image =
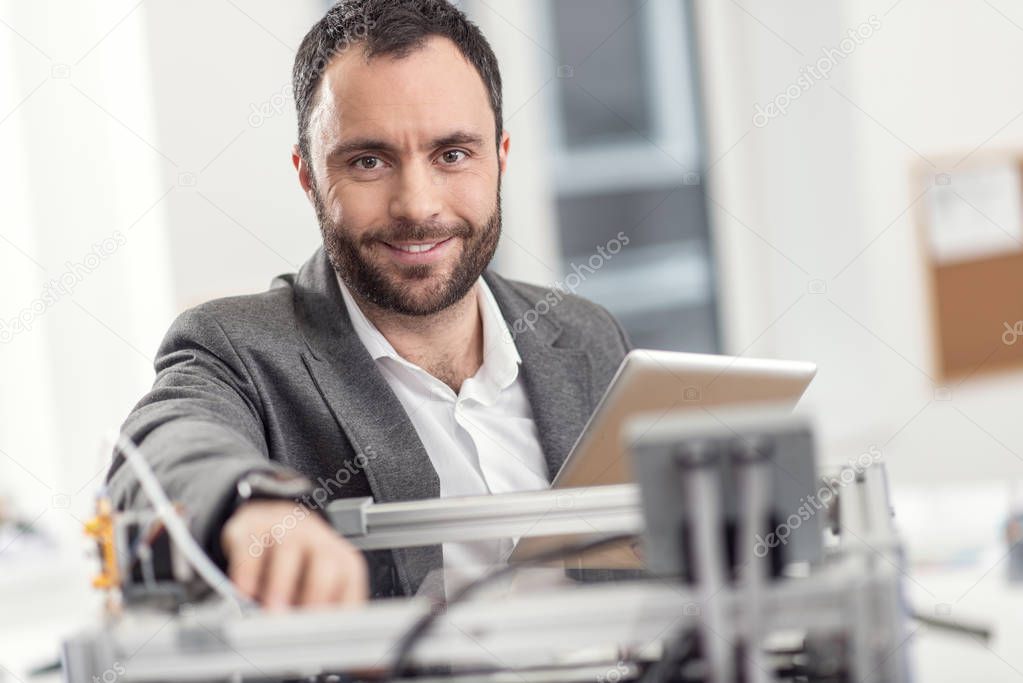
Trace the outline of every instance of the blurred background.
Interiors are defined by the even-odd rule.
[[[802,405],[816,420],[821,461],[842,464],[876,447],[887,462],[898,522],[910,550],[905,590],[921,613],[997,627],[991,643],[915,629],[911,645],[921,680],[1023,680],[1023,599],[1009,574],[1023,574],[1011,520],[1023,515],[1023,243],[1020,166],[1023,143],[1023,8],[1008,0],[514,0],[463,0],[459,4],[483,29],[500,59],[511,154],[503,186],[505,233],[494,268],[508,276],[546,285],[565,284],[617,314],[637,346],[814,361],[820,371]],[[299,189],[289,157],[296,130],[289,70],[301,37],[328,7],[324,0],[34,0],[0,0],[0,273],[0,648],[0,679],[27,680],[27,670],[51,657],[60,635],[91,619],[99,597],[87,587],[94,565],[81,534],[107,463],[100,437],[118,425],[152,381],[152,356],[175,314],[210,298],[265,289],[274,275],[296,270],[320,243],[314,214]],[[621,233],[629,242],[611,257],[595,256]]]

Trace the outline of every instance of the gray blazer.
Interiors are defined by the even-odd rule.
[[[251,471],[285,468],[307,475],[330,499],[371,495],[377,503],[439,497],[439,478],[410,420],[351,326],[332,268],[321,247],[296,274],[280,276],[265,293],[214,300],[184,312],[174,322],[156,354],[154,386],[133,409],[122,428],[143,450],[171,499],[185,504],[195,538],[223,565],[217,538],[235,503],[237,481]],[[584,299],[505,279],[489,271],[484,276],[514,336],[522,362],[522,370],[550,477],[558,470],[629,347],[627,337],[606,310]],[[369,553],[374,596],[414,594],[429,571],[442,565],[440,545]],[[117,456],[106,478],[114,503],[121,509],[148,505],[130,468]]]

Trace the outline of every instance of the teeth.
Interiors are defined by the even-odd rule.
[[[432,243],[428,244],[402,245],[396,245],[396,248],[402,251],[410,253],[419,253],[427,251],[433,248],[438,243]]]

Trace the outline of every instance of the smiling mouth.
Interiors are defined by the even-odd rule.
[[[394,248],[409,253],[419,253],[427,251],[435,247],[437,243],[423,243],[425,244],[403,245],[389,245]]]
[[[431,251],[435,248],[448,242],[451,238],[450,237],[439,241],[415,243],[399,244],[384,242],[388,247],[405,253],[414,254],[420,254]]]

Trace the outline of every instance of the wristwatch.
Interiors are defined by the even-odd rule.
[[[310,495],[315,490],[312,482],[300,474],[274,471],[254,471],[243,476],[237,483],[237,505],[254,500],[297,500]]]

